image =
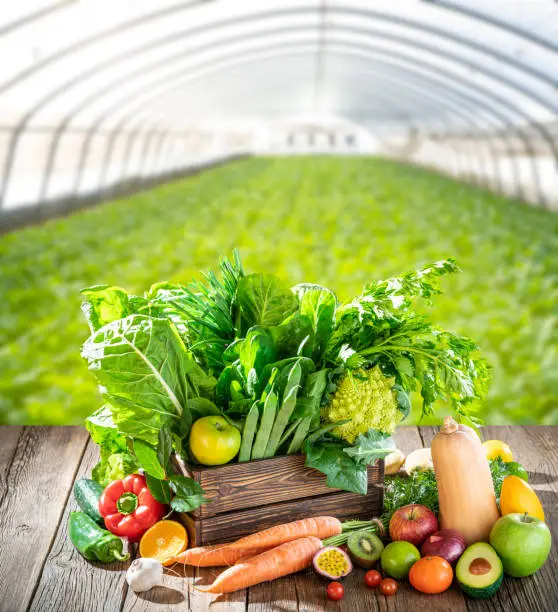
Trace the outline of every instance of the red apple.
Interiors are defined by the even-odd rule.
[[[422,544],[429,535],[435,532],[439,529],[437,519],[434,513],[426,507],[418,504],[411,504],[403,507],[394,512],[389,523],[389,532],[392,540],[397,541],[407,541],[418,547]]]

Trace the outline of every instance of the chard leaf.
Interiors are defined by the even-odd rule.
[[[213,391],[215,380],[203,372],[186,349],[173,324],[165,319],[158,319],[140,315],[131,315],[123,319],[112,322],[96,331],[82,346],[82,356],[89,362],[89,368],[96,376],[102,394],[109,402],[114,422],[120,431],[155,446],[158,441],[158,432],[163,427],[169,427],[171,431],[178,429],[189,396],[206,396]]]
[[[96,331],[108,323],[123,318],[131,313],[128,294],[125,290],[118,287],[107,285],[98,285],[82,289],[80,293],[86,298],[81,307],[92,333]]]
[[[239,281],[236,296],[236,304],[240,310],[242,322],[242,329],[246,330],[256,325],[260,325],[265,327],[278,325],[282,322],[297,309],[298,303],[296,296],[291,292],[287,284],[276,276],[267,274],[251,274],[244,277]]]

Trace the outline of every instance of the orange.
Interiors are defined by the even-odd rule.
[[[140,556],[156,559],[164,565],[172,565],[174,557],[182,552],[186,549],[188,542],[188,537],[185,527],[177,521],[169,520],[163,520],[156,523],[145,532],[140,541],[139,548]]]
[[[500,508],[502,516],[513,513],[527,513],[532,516],[537,518],[544,522],[545,518],[543,508],[535,492],[527,482],[517,476],[511,475],[505,478],[502,485],[500,497]]]
[[[411,584],[415,589],[423,593],[430,594],[435,594],[442,593],[450,587],[453,579],[453,571],[451,566],[444,558],[437,556],[426,556],[419,560],[412,566],[408,577]]]

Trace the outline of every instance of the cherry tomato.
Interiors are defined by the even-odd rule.
[[[344,595],[344,589],[343,585],[338,582],[331,582],[327,588],[327,596],[330,600],[337,601],[341,600]]]
[[[375,588],[379,586],[382,581],[381,573],[375,570],[371,570],[365,573],[364,579],[365,585],[369,588]]]
[[[380,592],[386,596],[395,595],[398,589],[398,585],[396,581],[390,578],[386,578],[381,581],[380,586]]]
[[[435,594],[442,593],[450,587],[453,579],[453,571],[451,566],[444,558],[437,556],[426,556],[415,563],[411,568],[409,575],[409,580],[412,586],[417,590],[423,593],[430,594]]]

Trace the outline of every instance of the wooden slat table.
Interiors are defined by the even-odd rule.
[[[104,566],[87,562],[75,551],[66,534],[68,513],[76,507],[71,490],[75,479],[88,474],[97,460],[97,450],[82,427],[1,427],[0,432],[0,612],[27,610],[45,612],[202,611],[263,612],[269,610],[312,612],[319,610],[375,611],[528,612],[558,612],[558,427],[486,427],[483,433],[485,439],[502,439],[510,444],[516,457],[530,471],[530,481],[542,501],[554,538],[551,556],[544,567],[532,577],[521,579],[506,578],[498,594],[490,600],[473,600],[464,596],[455,584],[444,594],[433,596],[419,594],[403,581],[396,596],[388,598],[363,586],[363,570],[356,569],[345,581],[345,598],[337,604],[325,598],[325,584],[315,577],[311,570],[230,595],[217,597],[204,594],[192,588],[196,581],[207,583],[219,572],[215,570],[196,571],[178,566],[168,569],[162,586],[139,596],[127,588],[124,577],[128,562]],[[404,427],[396,433],[397,444],[405,452],[430,444],[437,429],[430,427]]]

